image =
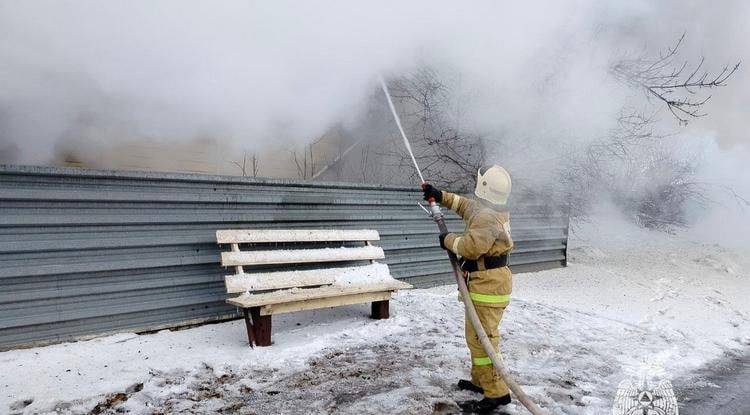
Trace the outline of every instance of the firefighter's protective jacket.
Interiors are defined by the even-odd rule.
[[[463,235],[451,233],[444,238],[445,246],[459,256],[465,259],[477,261],[478,271],[470,273],[468,286],[472,300],[476,306],[503,307],[508,305],[512,288],[512,276],[508,267],[497,268],[486,270],[483,260],[485,256],[497,256],[510,253],[513,246],[510,229],[508,212],[495,210],[478,201],[466,198],[443,190],[441,204],[454,211],[464,220],[466,227]]]

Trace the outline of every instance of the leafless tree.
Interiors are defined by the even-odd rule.
[[[243,177],[251,176],[253,177],[257,177],[259,172],[259,162],[255,153],[253,153],[250,159],[250,164],[248,167],[248,157],[247,152],[243,152],[243,159],[241,163],[234,161],[230,162],[239,168]],[[248,168],[250,168],[250,172],[248,174]]]
[[[291,151],[292,159],[296,167],[298,178],[305,180],[314,178],[316,171],[316,161],[315,157],[314,146],[322,141],[324,137],[319,137],[319,138],[303,147],[301,156],[296,150]]]
[[[677,158],[671,151],[660,151],[650,151],[648,155],[641,157],[630,159],[625,174],[626,179],[615,190],[614,196],[615,200],[624,212],[633,216],[635,221],[645,228],[669,231],[675,227],[681,227],[687,225],[686,212],[687,201],[703,205],[709,202],[705,188],[695,181],[695,164],[688,159]]]
[[[456,103],[455,93],[441,80],[439,74],[432,68],[424,67],[407,76],[392,80],[389,86],[415,153],[415,157],[422,169],[423,175],[439,186],[446,186],[458,191],[467,190],[472,187],[477,170],[482,166],[485,159],[484,144],[482,138],[462,131],[451,109]],[[413,171],[409,157],[400,143],[396,142],[386,154],[392,156],[396,167],[405,171]]]
[[[292,157],[296,167],[297,171],[298,178],[303,179],[307,179],[311,174],[311,168],[308,168],[308,161],[311,157],[308,157],[308,146],[305,146],[302,151],[302,155],[298,156],[297,150],[292,150]],[[313,164],[310,159],[309,164]],[[312,153],[312,150],[309,151]]]
[[[362,147],[360,158],[360,166],[359,170],[361,175],[361,179],[363,183],[367,183],[367,175],[370,159],[370,145],[365,143]]]
[[[573,216],[585,217],[590,209],[590,202],[599,199],[599,193],[607,192],[622,210],[644,227],[663,230],[686,225],[685,209],[688,203],[705,204],[710,202],[707,196],[711,187],[696,180],[694,162],[675,155],[674,151],[662,145],[669,134],[655,130],[658,111],[624,108],[614,128],[601,138],[590,142],[576,153],[567,155],[570,162],[561,167],[562,193],[571,206]],[[684,126],[691,119],[706,116],[703,106],[712,98],[704,91],[728,85],[727,80],[736,73],[740,65],[726,66],[716,74],[712,75],[704,69],[705,61],[703,57],[694,65],[680,59],[679,53],[685,39],[684,33],[673,45],[655,57],[642,57],[621,60],[611,67],[614,76],[646,94],[647,99],[655,99],[666,106],[672,115]]]
[[[658,57],[650,57],[644,56],[633,59],[625,59],[618,62],[612,67],[612,71],[615,76],[633,86],[642,89],[649,97],[654,98],[666,105],[671,114],[683,125],[688,123],[689,119],[700,117],[707,115],[703,110],[703,106],[711,99],[711,95],[702,94],[703,90],[726,86],[726,81],[738,71],[741,62],[731,65],[724,66],[720,72],[713,74],[704,69],[705,58],[701,57],[697,64],[691,64],[687,61],[681,61],[679,52],[685,38],[684,33],[673,46],[660,53]]]
[[[726,194],[742,208],[750,208],[749,201],[729,187],[719,184],[700,181],[695,174],[698,164],[694,157],[676,154],[673,147],[664,140],[671,135],[656,131],[654,114],[624,112],[616,125],[606,136],[589,144],[578,154],[567,155],[569,162],[560,168],[561,184],[556,189],[554,185],[540,189],[541,193],[557,196],[557,200],[567,200],[573,217],[585,220],[591,210],[591,202],[601,199],[602,194],[609,195],[621,211],[629,216],[637,223],[646,228],[670,232],[675,228],[687,226],[687,206],[704,207],[715,202],[709,195],[719,192]]]

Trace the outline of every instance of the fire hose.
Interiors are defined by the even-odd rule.
[[[545,414],[539,406],[534,403],[510,374],[499,351],[496,353],[482,325],[470,296],[463,274],[458,264],[458,259],[455,253],[447,251],[459,291],[465,307],[465,311],[485,351],[492,362],[495,369],[519,401],[534,415],[540,415]],[[393,103],[385,81],[380,77],[380,83],[400,133],[421,181],[423,187],[427,184],[418,165]],[[428,200],[430,207],[430,215],[437,225],[441,234],[449,232],[444,220],[444,216],[433,197]]]

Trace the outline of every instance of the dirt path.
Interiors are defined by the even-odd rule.
[[[455,374],[462,369],[463,363],[456,359],[448,361],[437,351],[441,347],[435,342],[426,342],[424,353],[387,343],[358,348],[330,349],[309,360],[307,370],[279,376],[278,371],[256,371],[216,373],[213,368],[204,365],[201,369],[182,375],[155,374],[150,390],[135,394],[128,399],[148,413],[158,414],[179,413],[295,414],[364,413],[442,414],[457,413],[454,399],[469,399],[477,395],[454,391]],[[118,403],[98,413],[115,414],[124,409]],[[251,388],[246,379],[265,379]],[[158,388],[166,393],[154,393]],[[435,371],[428,368],[443,368]]]

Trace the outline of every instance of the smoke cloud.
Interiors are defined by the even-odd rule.
[[[140,137],[175,139],[207,136],[232,141],[246,148],[272,141],[304,142],[320,134],[333,124],[355,119],[361,114],[379,73],[402,74],[425,62],[448,66],[460,75],[460,90],[473,97],[464,109],[467,124],[480,131],[508,131],[519,137],[560,143],[601,135],[626,100],[640,98],[614,81],[607,71],[612,60],[627,54],[667,47],[683,32],[688,33],[685,55],[706,56],[709,62],[730,63],[748,50],[748,3],[739,0],[714,7],[708,1],[631,2],[611,5],[593,1],[527,2],[522,6],[486,1],[469,5],[434,1],[359,3],[333,1],[221,2],[148,1],[144,2],[36,1],[2,1],[0,11],[0,156],[21,163],[45,163],[59,142],[85,135],[103,143]],[[745,140],[739,109],[748,107],[748,76],[741,72],[728,90],[720,91],[708,109],[714,119],[696,122],[696,127],[712,132],[725,147]]]

